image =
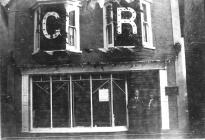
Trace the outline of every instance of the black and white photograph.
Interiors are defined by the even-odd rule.
[[[205,0],[199,0],[0,0],[0,139],[5,140],[81,140],[156,139],[205,139]]]

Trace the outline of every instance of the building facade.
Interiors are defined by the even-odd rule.
[[[5,95],[7,100],[2,105],[2,112],[6,112],[3,116],[2,120],[3,124],[2,132],[4,137],[21,137],[28,136],[32,137],[39,136],[67,135],[79,133],[101,133],[122,132],[141,133],[162,132],[172,130],[186,130],[188,122],[188,115],[186,85],[186,76],[184,46],[183,38],[181,37],[178,0],[107,0],[103,1],[91,0],[13,0],[7,4],[8,22],[8,45],[11,50],[9,57],[6,76],[3,80],[6,85]],[[136,116],[135,111],[135,105],[131,103],[136,89],[138,89],[143,102],[141,114]],[[153,108],[152,114],[150,110],[153,100],[156,100],[156,104]],[[12,130],[12,135],[8,130]]]
[[[191,125],[193,130],[203,130],[200,132],[203,132],[204,128],[204,119],[205,115],[204,110],[205,105],[204,102],[204,64],[204,55],[205,27],[204,25],[205,21],[205,8],[204,6],[205,4],[203,0],[200,0],[196,1],[192,0],[188,2],[186,1],[181,1],[180,6],[181,4],[181,10],[183,22],[183,32],[185,40],[186,55],[187,77],[187,87],[189,100],[190,120]]]

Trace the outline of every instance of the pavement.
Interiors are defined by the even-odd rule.
[[[188,132],[186,133],[177,131],[173,131],[157,133],[144,133],[138,134],[132,131],[133,132],[125,132],[109,133],[105,133],[87,134],[70,134],[72,135],[64,134],[63,137],[61,133],[61,135],[57,135],[53,134],[52,136],[50,135],[39,136],[39,135],[28,136],[18,137],[10,137],[2,138],[2,140],[107,140],[112,139],[116,140],[121,139],[159,139],[190,139],[201,138],[205,138],[205,133]]]

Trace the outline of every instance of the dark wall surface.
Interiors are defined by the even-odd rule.
[[[192,127],[194,131],[197,130],[204,129],[204,120],[203,122],[205,115],[203,107],[204,108],[205,106],[204,101],[205,97],[204,94],[205,77],[204,73],[205,69],[204,65],[205,61],[205,48],[204,50],[205,44],[205,9],[204,4],[205,6],[204,0],[193,0],[187,1],[185,0],[184,3],[181,3],[181,7],[184,6],[181,11],[182,15],[184,14],[183,19],[184,17],[184,27],[183,29],[184,31],[186,55],[187,77],[187,86],[189,103],[190,117],[190,122]]]

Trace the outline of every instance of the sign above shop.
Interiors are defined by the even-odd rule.
[[[60,29],[56,29],[52,35],[49,34],[47,30],[47,19],[51,16],[55,17],[56,19],[60,18],[59,14],[55,12],[47,12],[43,18],[42,23],[42,28],[44,36],[48,39],[53,39],[57,38],[60,34]]]
[[[118,30],[118,34],[122,34],[122,24],[129,24],[131,25],[133,34],[137,34],[137,26],[135,22],[136,16],[136,11],[133,9],[129,7],[128,8],[122,7],[118,8],[117,9],[117,20],[118,26],[117,24]],[[122,16],[122,12],[129,12],[131,13],[131,17],[127,19],[123,19]]]
[[[122,34],[122,24],[129,24],[131,25],[133,34],[137,34],[137,26],[135,22],[136,16],[136,11],[133,9],[129,7],[128,8],[122,7],[118,8],[117,9],[117,24],[118,24],[117,26],[118,34]],[[47,12],[44,16],[42,20],[42,31],[44,36],[48,39],[56,39],[60,34],[60,29],[55,29],[53,32],[53,34],[49,34],[47,30],[48,26],[47,28],[47,19],[52,16],[52,18],[53,16],[56,20],[60,18],[59,14],[57,12],[51,11],[53,12]],[[122,12],[129,12],[131,13],[131,17],[127,19],[123,19],[122,16]],[[52,22],[54,22],[53,20]]]
[[[99,89],[99,102],[109,102],[109,90],[107,89]]]
[[[174,86],[170,87],[165,87],[166,95],[170,96],[173,95],[179,95],[179,91],[178,86]]]
[[[66,29],[66,23],[67,13],[66,9],[65,4],[50,4],[48,5],[43,5],[41,8],[40,14],[41,18],[40,18],[38,23],[40,27],[40,46],[41,50],[51,51],[56,50],[65,50],[66,48],[66,40],[67,36]]]

